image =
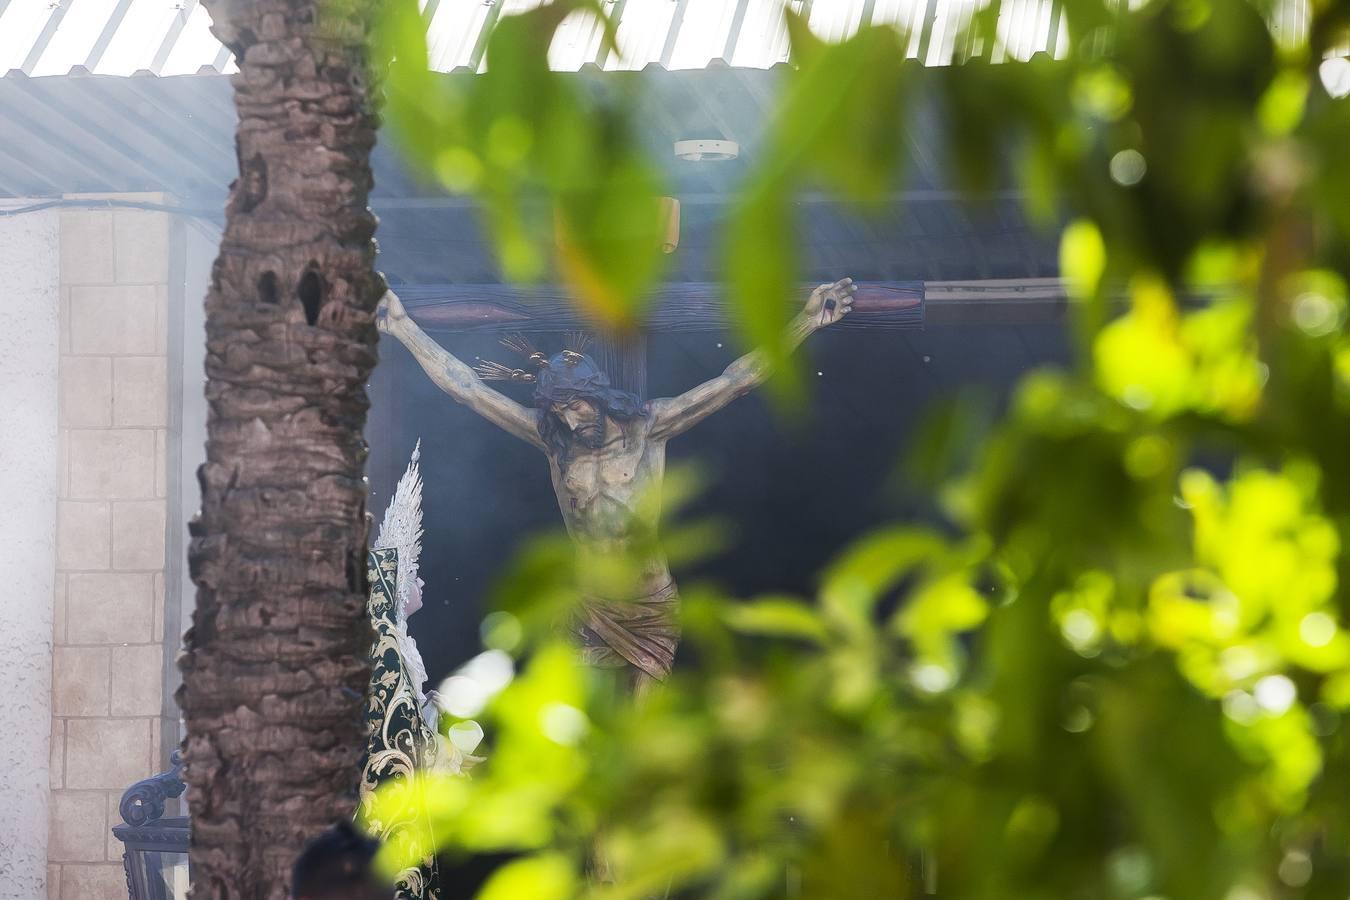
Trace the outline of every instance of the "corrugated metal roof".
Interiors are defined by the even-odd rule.
[[[203,66],[221,72],[231,57],[210,32],[210,17],[197,0],[8,0],[0,0],[0,72],[18,69],[32,76],[64,74],[77,67],[92,73],[126,75],[141,71],[164,75],[197,73]]]
[[[990,53],[991,60],[1026,59],[1038,52],[1061,53],[1067,45],[1065,27],[1054,0],[602,0],[609,14],[618,24],[619,55],[602,49],[600,32],[592,19],[578,14],[563,23],[550,50],[550,64],[558,71],[575,71],[588,63],[612,70],[642,69],[654,64],[669,69],[703,68],[716,59],[736,67],[767,68],[788,59],[789,49],[782,13],[785,7],[807,16],[813,32],[834,41],[854,33],[863,23],[895,25],[910,36],[906,55],[932,66],[951,63],[959,36],[977,11],[999,3],[998,44]],[[90,73],[125,76],[141,72],[163,75],[234,71],[232,55],[211,35],[209,16],[198,0],[0,0],[0,74],[16,69],[33,76],[64,74],[74,69]],[[543,0],[418,0],[429,17],[429,58],[437,71],[483,68],[487,33],[500,18],[538,6]],[[1271,9],[1271,29],[1281,43],[1294,47],[1306,40],[1310,21],[1310,0],[1275,0]],[[1133,9],[1146,0],[1127,0]]]
[[[574,71],[589,63],[608,69],[640,69],[655,64],[670,69],[703,68],[715,59],[736,67],[767,68],[788,59],[789,46],[781,12],[785,6],[807,16],[814,32],[834,41],[854,33],[862,23],[895,24],[911,35],[907,55],[933,65],[949,63],[959,31],[989,0],[604,0],[610,15],[618,24],[619,55],[602,49],[600,32],[591,18],[577,15],[563,23],[550,50],[550,65],[560,71]],[[140,72],[169,75],[233,71],[232,55],[210,34],[210,17],[197,0],[0,0],[0,73],[18,69],[31,76],[64,74],[78,68],[89,73],[125,76]],[[499,18],[538,6],[541,0],[420,0],[429,15],[429,58],[435,70],[478,69],[484,65],[485,36]],[[1000,44],[993,58],[1024,57],[1062,45],[1062,26],[1050,0],[992,0],[1001,3],[999,26]]]
[[[550,64],[558,71],[575,71],[588,64],[612,70],[642,69],[654,64],[669,69],[703,68],[716,59],[736,67],[767,68],[788,60],[789,48],[782,12],[785,7],[806,16],[814,33],[832,41],[846,38],[865,23],[894,25],[910,36],[906,55],[930,65],[948,65],[956,54],[958,38],[975,13],[993,3],[999,4],[998,44],[990,53],[991,60],[1026,59],[1038,52],[1061,53],[1067,46],[1065,27],[1054,0],[602,0],[617,27],[619,55],[602,48],[600,32],[592,19],[577,14],[563,23],[550,50]],[[0,74],[16,69],[33,76],[64,74],[74,69],[106,75],[227,73],[236,69],[232,56],[210,32],[210,17],[198,0],[0,0]],[[429,17],[429,59],[437,71],[483,68],[487,33],[500,18],[538,6],[543,0],[418,0]],[[1310,17],[1309,0],[1274,0],[1271,11],[1271,29],[1281,43],[1294,47],[1307,39]],[[1132,8],[1146,0],[1128,0]]]

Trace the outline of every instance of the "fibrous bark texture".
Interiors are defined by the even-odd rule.
[[[234,77],[240,175],[231,188],[222,243],[207,298],[208,459],[199,472],[203,498],[189,553],[198,602],[180,664],[184,681],[179,698],[187,723],[185,754],[192,820],[194,898],[283,898],[288,896],[290,869],[303,844],[334,821],[352,814],[364,735],[362,719],[371,635],[364,611],[366,592],[365,382],[376,360],[373,313],[384,284],[374,270],[374,218],[367,207],[376,124],[366,81],[364,2],[317,4],[303,0],[207,0],[216,35],[234,52],[240,69]]]

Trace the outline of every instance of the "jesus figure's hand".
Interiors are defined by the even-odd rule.
[[[803,317],[813,329],[820,328],[836,323],[852,310],[856,289],[856,285],[851,278],[844,278],[832,284],[822,284],[813,291],[803,310]]]
[[[376,315],[377,328],[382,332],[389,332],[395,321],[406,318],[406,311],[397,295],[392,290],[387,290],[377,306]]]

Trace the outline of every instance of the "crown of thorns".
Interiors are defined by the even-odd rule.
[[[520,383],[533,384],[538,381],[537,371],[548,368],[551,359],[523,335],[515,334],[501,338],[501,344],[526,358],[530,369],[512,367],[498,362],[480,359],[473,368],[477,375],[484,380],[510,381]],[[590,344],[590,337],[580,332],[567,334],[560,356],[566,365],[574,367],[585,359],[584,353]]]

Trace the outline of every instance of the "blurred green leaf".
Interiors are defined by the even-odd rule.
[[[918,529],[901,527],[874,532],[850,548],[827,569],[823,576],[821,595],[822,606],[827,618],[833,623],[856,633],[865,633],[873,627],[873,610],[881,595],[917,567],[924,566],[948,553],[947,543],[934,533]]]
[[[857,204],[879,201],[898,179],[902,132],[904,82],[901,69],[893,64],[904,57],[898,33],[889,27],[867,27],[840,44],[827,44],[815,38],[797,13],[787,11],[787,27],[802,67],[791,75],[773,124],[758,175],[735,204],[729,223],[724,264],[731,303],[741,312],[743,339],[748,346],[760,348],[777,376],[769,385],[778,401],[800,402],[803,386],[797,367],[789,364],[788,304],[798,280],[795,224],[790,196],[812,177],[821,177]]]
[[[989,609],[986,599],[970,583],[965,572],[953,572],[930,580],[921,586],[894,620],[894,627],[914,644],[919,664],[939,667],[942,671],[941,682],[937,672],[927,672],[927,687],[943,687],[955,682],[958,652],[954,636],[973,629],[984,621]]]
[[[1098,293],[1107,262],[1106,249],[1100,232],[1092,222],[1080,220],[1070,224],[1062,232],[1060,247],[1060,269],[1071,295],[1080,300],[1090,299]]]
[[[578,886],[574,877],[574,870],[570,861],[557,854],[541,853],[510,861],[494,872],[476,896],[478,900],[517,900],[527,897],[537,900],[568,900],[574,896]]]
[[[799,370],[786,364],[790,348],[786,331],[789,320],[787,299],[795,295],[798,281],[792,248],[796,239],[795,222],[786,190],[780,185],[762,178],[735,204],[728,228],[725,262],[730,299],[741,312],[740,325],[744,343],[759,348],[776,377],[769,381],[769,390],[781,401],[800,400],[803,385]]]
[[[778,637],[803,639],[822,645],[828,640],[828,630],[816,612],[796,599],[788,598],[760,598],[755,600],[730,607],[724,611],[723,617],[727,625],[734,630],[742,633]]]
[[[429,69],[427,62],[426,23],[415,0],[390,0],[376,18],[372,38],[372,53],[377,65],[387,66],[383,79],[386,118],[392,125],[400,145],[411,155],[423,171],[431,171],[447,147],[459,143],[462,112],[456,108],[452,96]]]
[[[890,189],[897,177],[902,139],[904,71],[893,63],[904,56],[899,34],[891,27],[865,27],[842,43],[826,44],[813,37],[797,13],[787,11],[794,56],[801,64],[790,80],[773,125],[773,147],[766,169],[821,175],[847,197],[858,203],[875,202]]]

